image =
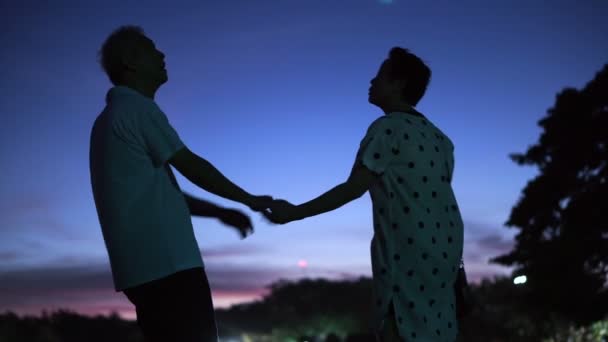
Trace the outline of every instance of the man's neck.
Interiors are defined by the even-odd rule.
[[[125,82],[119,85],[128,87],[136,91],[142,95],[151,99],[154,100],[155,95],[156,91],[159,88],[154,89],[149,86],[140,83],[140,82],[131,81],[129,82]]]

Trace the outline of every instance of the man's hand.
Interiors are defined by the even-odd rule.
[[[241,238],[245,238],[249,233],[253,233],[253,227],[251,222],[250,217],[238,210],[234,209],[224,209],[218,217],[219,220],[224,224],[235,228],[240,232]]]
[[[257,212],[261,212],[267,209],[272,204],[274,200],[271,196],[265,195],[263,196],[251,196],[246,204],[250,209]]]
[[[299,217],[301,214],[299,208],[287,201],[283,200],[274,200],[270,205],[267,210],[262,211],[262,214],[269,220],[273,223],[278,224],[284,224],[292,221],[302,219]]]

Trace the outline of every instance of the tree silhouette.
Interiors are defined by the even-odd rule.
[[[587,324],[608,314],[608,290],[607,286],[608,258],[608,64],[581,90],[566,88],[557,94],[554,106],[548,110],[548,115],[537,123],[544,129],[537,144],[530,147],[525,154],[511,154],[510,158],[519,165],[538,165],[541,174],[527,184],[518,203],[513,207],[506,226],[519,228],[514,249],[508,254],[493,258],[489,262],[516,267],[512,275],[527,275],[523,299],[540,320],[552,313],[556,313],[578,325]]]
[[[67,309],[61,309],[49,315],[44,309],[41,317],[24,316],[20,317],[11,312],[0,314],[0,342],[20,342],[24,341],[39,342],[79,342],[83,341],[94,342],[108,341],[119,342],[143,342],[143,337],[135,321],[124,321],[115,312],[106,317],[100,315],[93,317],[84,316]]]

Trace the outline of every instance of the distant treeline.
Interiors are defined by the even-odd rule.
[[[261,300],[216,311],[220,338],[227,338],[260,342],[271,341],[294,341],[339,342],[374,341],[370,333],[371,279],[361,278],[349,281],[331,281],[323,279],[306,279],[296,282],[280,281],[270,285],[270,292]],[[542,341],[549,337],[568,330],[572,324],[556,314],[548,312],[539,313],[519,300],[522,291],[507,277],[498,277],[491,280],[485,279],[478,285],[471,284],[472,294],[477,303],[471,315],[460,324],[462,341]],[[87,317],[68,310],[60,310],[37,317],[19,317],[11,312],[0,315],[0,342],[80,342],[84,341],[144,342],[136,322],[123,320],[115,313],[108,316]]]

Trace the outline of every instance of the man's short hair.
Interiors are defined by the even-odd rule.
[[[389,53],[389,80],[406,79],[407,83],[403,91],[404,99],[410,104],[414,106],[418,103],[425,93],[431,77],[431,70],[420,58],[412,53],[407,49],[399,47],[393,47]]]
[[[133,53],[136,46],[134,42],[141,38],[146,36],[143,30],[140,26],[130,25],[124,25],[113,31],[106,39],[98,53],[99,63],[109,78],[112,84],[117,85],[123,81],[122,78],[123,68],[121,58],[127,54]]]

